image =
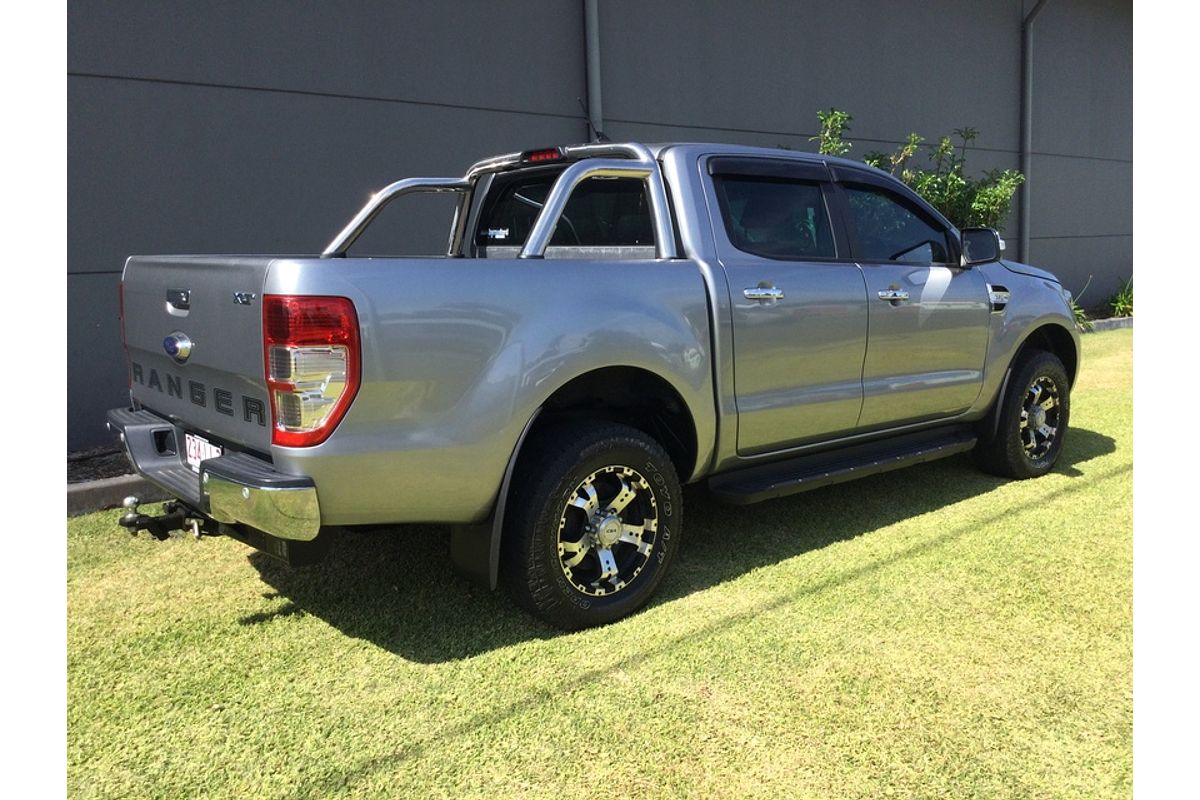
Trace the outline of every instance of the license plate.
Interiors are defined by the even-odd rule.
[[[222,448],[199,436],[189,433],[185,433],[186,462],[194,472],[199,473],[201,461],[221,456],[223,452]]]

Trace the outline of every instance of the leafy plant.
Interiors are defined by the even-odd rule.
[[[841,156],[847,153],[852,147],[852,143],[844,141],[843,136],[845,132],[849,130],[849,123],[852,119],[851,115],[846,112],[832,108],[827,111],[818,111],[817,115],[821,123],[821,129],[817,136],[811,137],[809,141],[817,141],[819,154]]]
[[[1070,303],[1075,323],[1080,330],[1084,332],[1090,332],[1094,330],[1094,323],[1088,317],[1083,308],[1079,305],[1078,301],[1087,290],[1091,284],[1093,276],[1089,274],[1088,280],[1078,296],[1071,296]]]
[[[1088,318],[1084,309],[1079,306],[1077,302],[1073,299],[1071,302],[1071,308],[1074,318],[1075,323],[1080,330],[1086,332],[1090,332],[1094,330],[1094,322]]]
[[[956,140],[948,135],[940,137],[927,156],[932,168],[913,167],[910,163],[925,140],[916,133],[910,133],[906,140],[891,154],[873,150],[864,157],[864,162],[895,175],[937,209],[957,227],[988,227],[1001,230],[1010,210],[1013,196],[1025,179],[1018,170],[991,170],[976,179],[965,175],[966,153],[969,146],[978,136],[978,131],[970,126],[953,130]],[[845,155],[853,145],[843,140],[852,118],[848,113],[831,108],[817,113],[821,123],[821,132],[811,139],[819,142],[819,153],[830,155]]]
[[[1123,287],[1110,297],[1107,302],[1110,309],[1115,317],[1129,317],[1133,315],[1133,295],[1132,278],[1130,278],[1121,286]]]
[[[878,151],[873,151],[866,154],[863,159],[865,163],[895,175],[897,170],[903,167],[916,152],[920,145],[924,142],[924,138],[915,133],[910,133],[905,143],[900,146],[894,153],[889,154]]]

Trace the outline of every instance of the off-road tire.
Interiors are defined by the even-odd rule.
[[[1060,456],[1068,427],[1070,411],[1070,384],[1064,365],[1055,354],[1040,350],[1033,350],[1024,355],[1014,368],[999,404],[998,423],[994,430],[982,430],[975,452],[977,464],[985,471],[999,476],[1017,479],[1037,477],[1050,471]],[[1053,436],[1047,439],[1030,430],[1030,408],[1039,404],[1033,402],[1035,387],[1040,387],[1039,395],[1053,391],[1056,403],[1049,412],[1043,411],[1045,424],[1053,423]]]
[[[501,579],[518,604],[548,623],[566,631],[611,623],[638,610],[650,599],[665,576],[679,546],[682,508],[679,481],[671,459],[655,440],[633,427],[607,422],[556,423],[534,434],[521,456],[511,486],[508,515],[502,541]],[[610,538],[628,519],[649,529],[651,515],[656,529],[641,543],[618,541],[601,548],[599,534],[578,534],[597,544],[589,549],[568,541],[563,550],[563,538],[573,539],[589,522],[606,521]],[[608,486],[634,486],[634,499],[617,515],[580,508],[598,487],[601,506]],[[606,565],[616,565],[613,554],[619,553],[627,583],[613,591],[617,578],[609,578],[590,585],[571,568],[603,575]],[[585,560],[571,566],[563,565],[577,556]],[[601,560],[600,549],[608,549],[607,561]]]

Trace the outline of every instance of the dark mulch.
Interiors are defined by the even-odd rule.
[[[67,454],[67,480],[68,484],[121,476],[133,472],[124,453],[111,447],[102,447]]]

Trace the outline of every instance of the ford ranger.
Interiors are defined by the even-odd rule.
[[[749,503],[972,450],[985,471],[1024,479],[1049,472],[1063,448],[1080,351],[1068,294],[1051,273],[1002,258],[1000,236],[991,229],[960,230],[894,177],[854,161],[789,151],[716,144],[597,143],[530,150],[478,161],[460,178],[407,178],[380,190],[319,256],[138,256],[127,259],[121,282],[121,313],[132,403],[107,414],[137,472],[175,497],[158,516],[141,513],[132,497],[121,524],[162,537],[177,529],[230,535],[296,565],[316,558],[342,527],[421,522],[451,525],[451,556],[459,568],[492,588],[504,583],[521,606],[564,630],[606,623],[637,610],[653,595],[677,555],[682,528],[681,483],[703,482],[725,502]],[[423,191],[457,196],[445,253],[436,257],[354,258],[349,249],[384,206],[399,196]]]

